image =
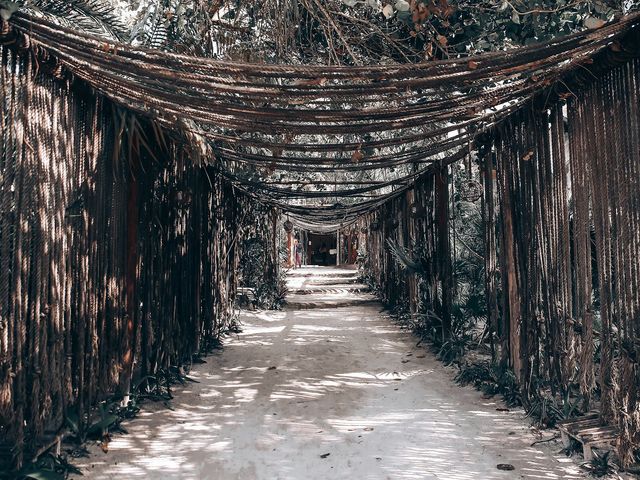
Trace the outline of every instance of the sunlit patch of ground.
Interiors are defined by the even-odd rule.
[[[130,434],[113,438],[107,455],[95,447],[92,457],[81,464],[87,479],[315,479],[482,480],[505,479],[575,479],[585,477],[574,461],[556,453],[561,447],[555,443],[530,446],[536,438],[521,411],[497,411],[504,405],[471,389],[455,386],[452,373],[416,344],[415,338],[392,324],[368,295],[340,290],[335,293],[297,294],[295,302],[313,301],[326,308],[304,309],[293,308],[282,312],[260,312],[243,314],[244,332],[228,340],[224,351],[208,358],[206,364],[198,365],[190,376],[198,380],[176,394],[172,410],[154,408],[127,425]],[[328,278],[345,287],[347,271],[316,268],[296,271],[290,286],[296,289],[326,288]],[[501,471],[495,467],[500,463],[513,464],[515,471]],[[314,272],[322,277],[303,276]]]

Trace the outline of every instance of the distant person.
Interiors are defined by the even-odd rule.
[[[300,268],[301,268],[302,256],[302,248],[301,243],[297,240],[299,239],[295,239],[294,247],[295,259],[295,267]]]
[[[320,250],[319,248],[320,257],[322,265],[327,265],[328,263],[328,251],[326,243],[322,243]]]

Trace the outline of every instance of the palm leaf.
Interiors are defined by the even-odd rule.
[[[399,266],[411,274],[425,275],[427,273],[427,269],[423,259],[410,253],[406,248],[400,245],[395,241],[391,239],[387,239],[387,246],[389,250]]]
[[[28,3],[20,2],[29,13],[42,15],[52,21],[61,25],[96,35],[121,40],[127,38],[127,29],[113,12],[113,6],[107,0],[35,0]]]

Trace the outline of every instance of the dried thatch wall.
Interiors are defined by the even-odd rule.
[[[620,426],[619,454],[629,464],[640,442],[640,300],[640,62],[636,59],[610,65],[572,85],[573,94],[558,98],[545,93],[544,98],[512,116],[483,141],[480,162],[483,186],[484,251],[487,317],[497,342],[496,360],[510,365],[518,380],[525,404],[542,384],[561,397],[581,396],[583,408],[598,408],[604,422]],[[413,190],[383,206],[362,223],[369,228],[367,273],[377,284],[385,300],[435,314],[446,338],[449,332],[452,286],[447,168],[421,179]],[[422,248],[425,274],[420,289],[415,288],[415,275],[405,275],[385,247],[388,238],[411,249]],[[412,216],[405,206],[413,200],[426,209],[424,214]]]
[[[96,96],[80,82],[73,82],[39,64],[29,51],[0,47],[0,273],[0,456],[4,464],[18,465],[32,454],[47,437],[59,431],[66,414],[75,410],[82,419],[96,402],[114,393],[127,394],[132,379],[191,360],[192,354],[206,349],[209,342],[218,338],[232,317],[241,234],[245,227],[256,230],[266,213],[223,182],[213,168],[195,166],[189,154],[171,136]]]

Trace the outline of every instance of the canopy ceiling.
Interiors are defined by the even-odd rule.
[[[218,165],[220,172],[241,189],[267,203],[278,206],[309,226],[344,224],[406,190],[433,165],[448,164],[470,156],[475,138],[492,128],[541,92],[560,87],[570,90],[562,80],[576,70],[589,70],[593,56],[606,50],[622,51],[620,40],[638,25],[639,15],[630,15],[601,27],[522,48],[459,59],[414,64],[349,67],[234,63],[175,54],[123,44],[64,28],[45,19],[17,13],[10,23],[32,46],[41,47],[68,71],[120,106],[150,118],[165,128],[182,132],[192,141],[203,144],[207,163]]]

